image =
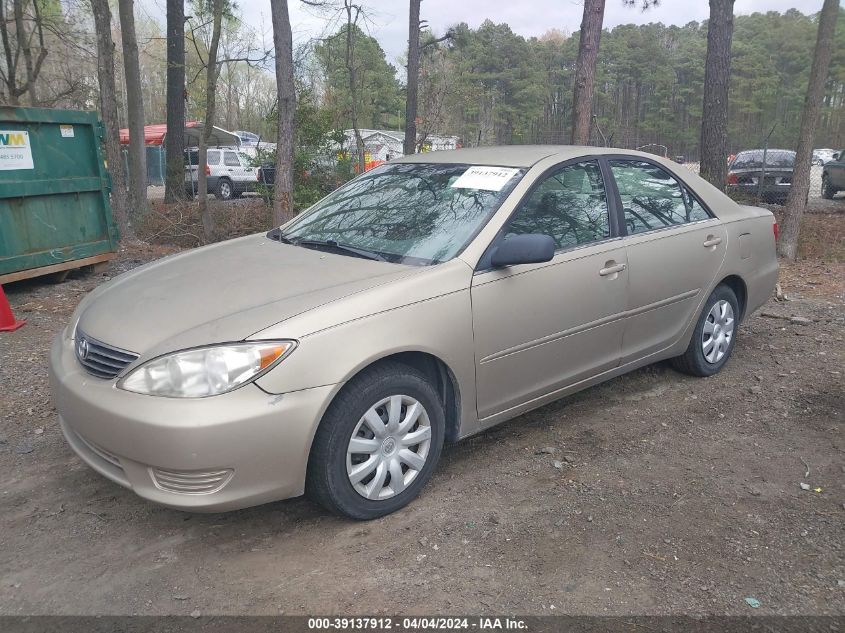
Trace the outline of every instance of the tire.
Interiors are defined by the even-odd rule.
[[[231,200],[234,194],[234,188],[231,181],[227,178],[221,178],[218,182],[215,191],[215,197],[222,200]]]
[[[422,373],[401,363],[386,362],[366,370],[354,378],[341,390],[324,415],[316,433],[309,458],[306,480],[306,494],[329,511],[352,519],[369,520],[389,514],[405,506],[416,497],[432,475],[441,454],[445,432],[445,415],[438,394]],[[376,426],[386,418],[391,423],[390,409],[394,402],[402,403],[393,407],[398,422],[409,422],[408,412],[420,412],[406,432],[399,427],[378,427],[385,435],[379,436],[372,431],[373,418]],[[367,449],[354,453],[348,452],[353,438]],[[392,485],[396,471],[402,473],[403,480],[399,491]],[[420,438],[421,442],[403,447],[403,437],[406,441]],[[416,469],[403,460],[410,458],[413,452]]]
[[[700,377],[706,377],[718,373],[727,362],[735,346],[739,322],[740,311],[736,296],[732,289],[720,283],[714,290],[705,302],[686,352],[682,355],[671,359],[672,366],[681,372]],[[729,340],[720,342],[718,335],[728,329],[724,323],[718,325],[719,319],[714,317],[716,313],[723,314],[732,319]],[[714,341],[706,353],[705,345],[708,341]],[[718,324],[715,338],[712,333],[714,324]],[[726,304],[731,310],[722,310]],[[705,328],[711,331],[705,336]],[[712,350],[717,344],[716,353]]]
[[[829,200],[834,198],[837,191],[831,184],[828,174],[823,174],[822,178],[821,193],[822,197]]]

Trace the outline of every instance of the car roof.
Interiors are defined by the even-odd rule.
[[[765,151],[767,153],[782,153],[795,154],[795,152],[791,150],[783,149],[771,148],[765,149],[752,149],[740,151],[737,156],[744,154],[761,154]]]

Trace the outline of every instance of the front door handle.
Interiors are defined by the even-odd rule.
[[[625,263],[617,264],[612,261],[605,263],[605,267],[599,270],[599,275],[604,277],[616,274],[625,270],[627,266]]]
[[[708,235],[706,240],[703,242],[703,246],[707,248],[719,245],[722,241],[721,237],[714,236],[712,235]]]

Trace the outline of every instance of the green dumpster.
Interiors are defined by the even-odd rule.
[[[109,202],[110,181],[101,148],[102,128],[94,112],[67,110],[0,106],[0,284],[8,282],[100,263],[115,257],[119,237]]]

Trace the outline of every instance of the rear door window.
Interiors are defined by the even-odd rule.
[[[225,151],[224,154],[224,164],[227,166],[237,167],[241,167],[240,161],[236,152],[232,151]]]
[[[610,160],[609,164],[617,185],[622,204],[626,229],[628,235],[709,219],[710,215],[685,187],[665,170],[649,162],[630,160]]]

